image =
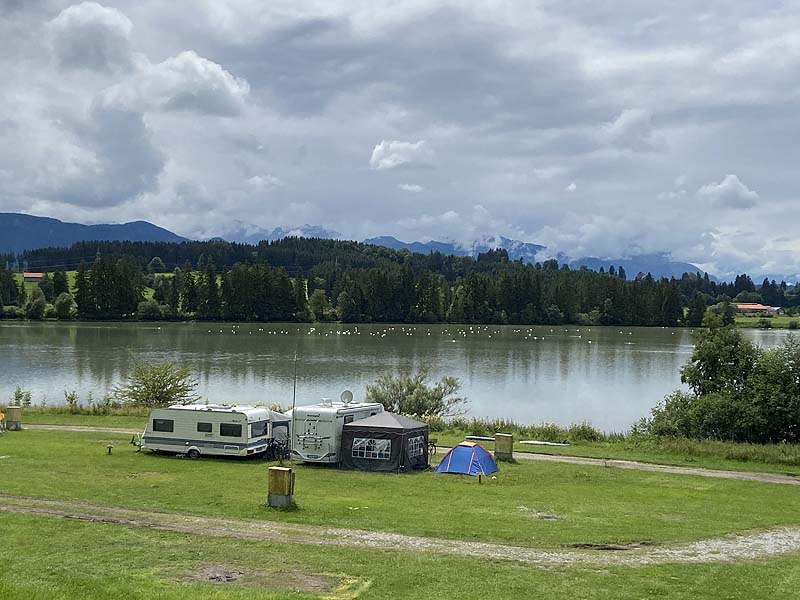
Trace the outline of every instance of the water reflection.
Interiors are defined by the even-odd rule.
[[[363,397],[365,386],[383,371],[427,365],[435,378],[447,373],[462,379],[462,393],[470,399],[469,411],[476,416],[504,417],[529,422],[550,421],[565,423],[587,420],[606,430],[623,430],[644,414],[668,392],[680,386],[678,370],[692,352],[689,330],[615,328],[459,326],[233,325],[229,324],[17,323],[0,323],[0,398],[9,398],[16,385],[32,391],[35,402],[61,403],[65,389],[75,389],[84,398],[91,391],[98,400],[131,371],[136,361],[172,360],[194,371],[200,383],[199,393],[215,402],[291,404],[294,353],[299,354],[298,403],[314,403],[322,397],[336,397],[345,387],[353,390],[357,398]],[[747,331],[747,335],[766,347],[777,344],[786,332]]]

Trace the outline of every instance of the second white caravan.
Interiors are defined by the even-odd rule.
[[[384,411],[383,405],[379,403],[324,402],[319,404],[296,407],[292,413],[292,458],[306,462],[329,463],[338,463],[342,431],[344,424],[370,417]]]

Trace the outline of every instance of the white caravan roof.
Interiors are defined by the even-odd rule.
[[[379,403],[372,403],[366,402],[362,403],[354,402],[349,403],[337,402],[325,402],[317,404],[298,406],[296,408],[297,414],[312,412],[313,413],[336,414],[343,412],[348,412],[352,411],[376,409],[383,412],[383,405]]]
[[[226,405],[186,404],[188,405],[172,405],[167,408],[171,410],[220,413],[239,414],[244,414],[247,418],[247,422],[256,421],[270,420],[272,411],[265,407]]]

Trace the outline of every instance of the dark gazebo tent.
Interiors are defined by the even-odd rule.
[[[403,471],[428,467],[428,425],[400,415],[384,412],[368,418],[348,423],[343,426],[341,442],[340,467],[348,469],[375,471]]]

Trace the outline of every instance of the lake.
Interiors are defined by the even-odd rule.
[[[84,402],[90,391],[98,401],[132,370],[135,361],[171,360],[192,370],[199,382],[198,393],[212,402],[292,404],[294,353],[298,353],[297,404],[312,404],[323,398],[337,398],[344,389],[352,390],[357,400],[364,398],[365,388],[379,373],[427,365],[434,379],[446,374],[457,376],[462,382],[461,394],[469,398],[468,414],[481,417],[502,417],[530,423],[549,422],[564,424],[587,421],[606,431],[623,431],[672,390],[680,387],[679,369],[692,354],[691,332],[687,329],[553,326],[373,325],[304,324],[114,323],[0,322],[0,402],[6,402],[17,385],[32,392],[34,403],[62,404],[65,390],[76,390]],[[777,345],[787,332],[746,330],[744,334],[765,347]]]

